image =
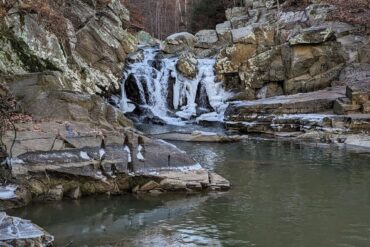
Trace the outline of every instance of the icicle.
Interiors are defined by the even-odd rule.
[[[222,83],[216,82],[216,78],[214,71],[215,59],[198,59],[198,73],[195,78],[191,79],[186,78],[177,72],[176,65],[178,58],[165,58],[158,61],[156,56],[160,50],[153,48],[144,48],[144,59],[135,63],[131,64],[126,68],[124,78],[128,78],[128,75],[132,75],[135,79],[139,93],[141,101],[146,103],[143,107],[150,109],[154,115],[165,121],[166,123],[176,125],[182,125],[186,123],[183,119],[189,120],[197,115],[197,92],[199,84],[202,83],[209,100],[210,104],[216,113],[220,115],[217,119],[223,120],[223,114],[228,104],[224,102],[232,95],[223,90]],[[132,112],[136,107],[128,100],[125,89],[126,80],[122,82],[122,96],[121,107],[124,112]],[[175,115],[178,117],[169,116],[170,109],[167,101],[169,91],[173,92],[172,104],[171,108],[175,109]],[[153,61],[160,62],[160,70],[153,65]],[[174,79],[174,84],[169,84],[170,79]]]
[[[128,154],[128,163],[131,163],[132,161],[131,151],[130,148],[126,145],[124,148],[124,149]]]
[[[142,153],[140,152],[144,149],[143,148],[140,144],[138,147],[138,150],[137,157],[140,161],[144,161],[145,159]]]
[[[80,157],[85,160],[89,160],[92,159],[88,156],[87,152],[85,152],[81,151],[80,153]]]

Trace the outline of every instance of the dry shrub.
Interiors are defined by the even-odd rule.
[[[280,0],[278,1],[282,3],[281,5],[284,10],[301,10],[305,8],[310,4],[310,0],[286,0],[285,2],[282,0]]]
[[[65,0],[23,0],[19,6],[19,9],[27,13],[33,13],[38,15],[38,19],[45,27],[49,31],[55,34],[60,40],[64,40],[67,36],[66,35],[67,25],[66,20],[62,12],[57,9],[64,5]]]
[[[112,2],[112,0],[97,0],[97,8],[102,8],[106,6]]]
[[[323,0],[323,2],[334,5],[337,9],[330,15],[330,19],[349,23],[355,25],[365,25],[370,23],[370,0]]]
[[[16,100],[5,83],[0,83],[0,160],[8,155],[12,156],[12,150],[16,137],[17,130],[14,124],[21,123],[32,122],[32,117],[18,112],[16,112]],[[7,131],[13,131],[14,137],[13,144],[8,148],[3,141],[4,136]]]
[[[15,5],[16,1],[17,0],[6,0],[4,1],[0,1],[0,18],[4,17],[9,9],[13,7]]]

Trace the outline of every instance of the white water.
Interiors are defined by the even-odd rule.
[[[130,75],[135,78],[135,82],[139,91],[141,102],[145,102],[142,107],[150,109],[154,115],[169,124],[176,125],[182,125],[188,122],[192,119],[194,120],[198,117],[202,120],[208,120],[207,116],[211,114],[210,121],[223,121],[223,115],[227,107],[226,100],[232,95],[223,89],[221,82],[216,82],[216,78],[214,72],[215,59],[198,59],[198,75],[193,79],[188,79],[181,75],[176,69],[177,57],[158,60],[160,69],[155,68],[152,64],[156,57],[159,51],[154,48],[144,48],[144,60],[130,64],[125,70],[124,75],[125,80],[122,83],[122,97],[120,105],[123,112],[127,113],[135,110],[135,104],[128,99],[129,98],[125,89],[126,84]],[[197,91],[200,83],[204,88],[208,98],[210,106],[213,108],[214,112],[210,112],[197,117],[197,107],[201,107],[196,104],[197,98]],[[167,99],[170,90],[173,91],[172,105],[169,106]],[[173,85],[169,83],[171,79],[175,82]],[[148,97],[144,96],[146,87]]]

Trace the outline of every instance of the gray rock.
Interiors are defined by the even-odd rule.
[[[246,15],[248,15],[248,8],[246,7],[236,7],[228,9],[226,11],[226,16],[227,20],[231,20],[232,18],[241,16]]]
[[[217,32],[214,30],[202,30],[195,34],[196,40],[195,47],[203,48],[207,49],[211,48],[215,48],[218,44],[219,39],[218,38]]]
[[[170,54],[176,53],[182,51],[188,50],[194,48],[194,43],[195,45],[196,40],[195,36],[191,34],[186,32],[181,32],[183,33],[178,33],[171,35],[168,37],[166,39],[163,43],[163,51]]]
[[[198,72],[198,61],[193,53],[187,52],[182,52],[181,55],[180,55],[176,65],[177,70],[183,75],[188,78],[195,78]]]
[[[52,246],[54,239],[55,238],[41,228],[30,222],[30,221],[15,217],[8,216],[5,212],[0,212],[0,245],[4,244],[6,246]]]
[[[219,38],[221,42],[228,43],[232,43],[231,29],[231,25],[230,21],[226,21],[226,22],[219,24],[216,25],[216,31]]]
[[[309,44],[319,44],[328,41],[336,40],[335,39],[334,31],[330,28],[324,27],[309,27],[311,28],[304,29],[300,32],[297,34],[291,37],[290,36],[288,41],[290,45]]]
[[[262,113],[267,114],[289,114],[312,113],[320,112],[332,109],[335,100],[344,96],[345,87],[337,88],[302,94],[298,94],[286,96],[279,96],[266,99],[262,99],[254,101],[243,101],[231,103],[225,113],[226,119],[230,121],[244,121],[249,115]]]

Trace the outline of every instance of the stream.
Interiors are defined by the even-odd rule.
[[[24,208],[8,211],[9,214],[28,219],[49,231],[56,239],[56,246],[95,246],[272,246],[276,247],[297,246],[307,247],[348,246],[370,246],[370,155],[336,146],[312,144],[280,140],[251,139],[242,143],[216,144],[173,142],[211,170],[214,170],[232,182],[232,188],[229,192],[191,195],[182,195],[164,194],[156,196],[142,195],[131,195],[109,198],[105,196],[87,198],[77,201],[67,201],[44,203],[34,203]]]

